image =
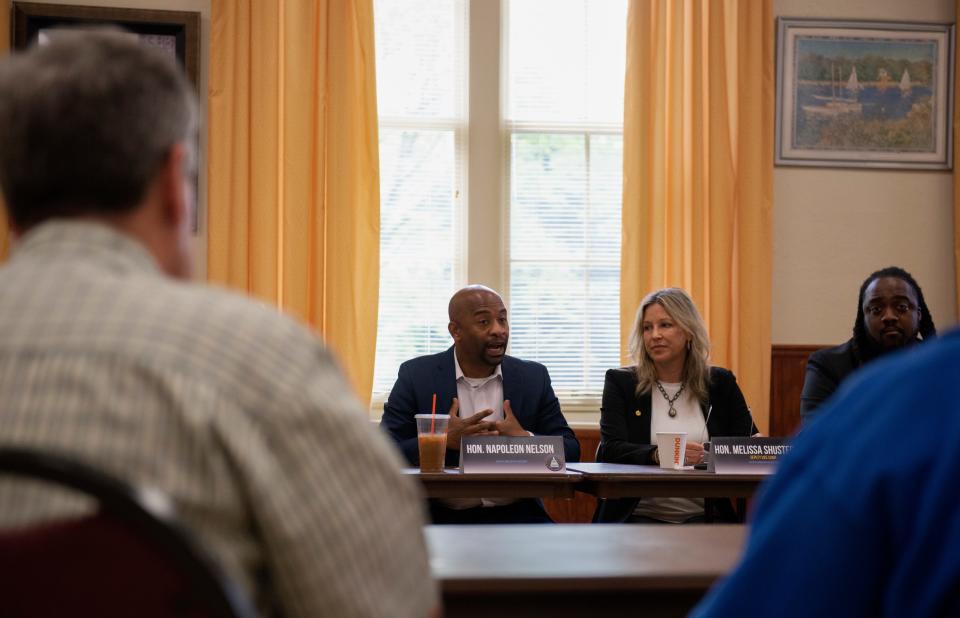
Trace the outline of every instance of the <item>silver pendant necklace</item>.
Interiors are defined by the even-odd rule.
[[[677,415],[677,411],[674,406],[674,404],[678,399],[684,390],[686,384],[681,384],[680,389],[670,398],[658,379],[656,382],[658,389],[664,398],[668,403],[669,407],[668,414],[671,418],[675,418]]]

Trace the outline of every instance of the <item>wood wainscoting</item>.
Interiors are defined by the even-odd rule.
[[[804,382],[807,360],[812,352],[829,346],[819,345],[772,345],[770,398],[770,436],[789,436],[794,434],[800,425],[800,398]]]
[[[596,498],[587,494],[576,492],[573,499],[545,499],[544,504],[549,515],[556,523],[590,523],[597,504]],[[597,448],[600,441],[600,431],[598,426],[574,426],[573,428],[581,448],[581,462],[594,462]]]

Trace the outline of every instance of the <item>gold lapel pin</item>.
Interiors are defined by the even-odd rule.
[[[635,412],[635,415],[639,417],[640,415],[641,417],[641,412],[638,408]]]

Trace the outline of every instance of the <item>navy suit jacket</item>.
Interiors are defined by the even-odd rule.
[[[381,425],[397,443],[411,466],[420,465],[414,414],[430,412],[434,392],[437,397],[437,413],[447,413],[457,393],[453,346],[443,352],[410,360],[400,366],[397,380],[385,404]],[[554,393],[546,367],[538,363],[505,356],[502,362],[502,371],[504,399],[510,401],[512,411],[523,428],[537,435],[554,435],[563,437],[567,462],[578,462],[580,457],[580,445],[562,414],[558,399]],[[446,466],[459,466],[459,451],[447,450]]]

